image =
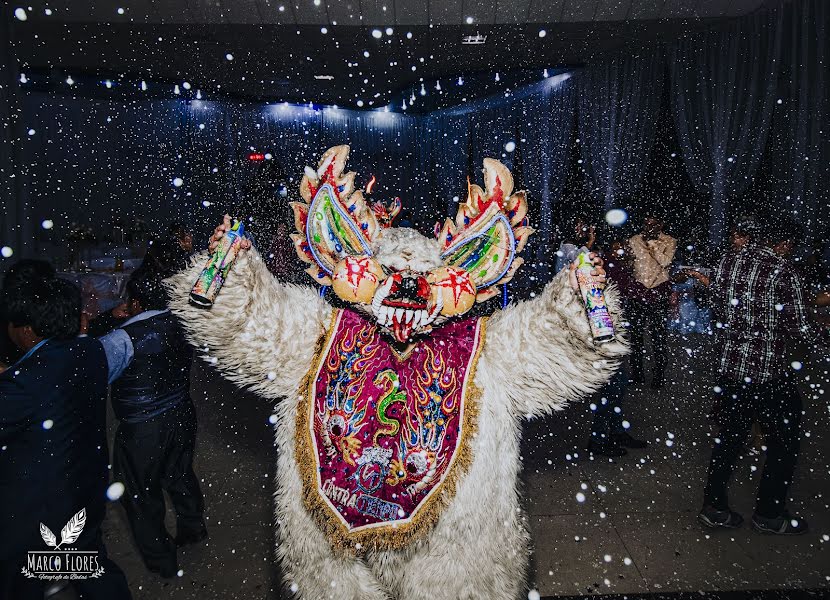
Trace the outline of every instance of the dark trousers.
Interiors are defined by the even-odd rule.
[[[720,427],[719,440],[713,449],[704,496],[704,503],[723,510],[728,507],[727,487],[737,459],[744,447],[753,422],[757,418],[765,435],[767,457],[757,495],[755,512],[761,516],[773,518],[779,517],[785,510],[787,492],[793,478],[798,456],[802,402],[795,382],[785,376],[763,384],[736,384],[722,385],[719,411],[717,416]]]
[[[608,443],[613,435],[623,433],[622,403],[625,396],[628,376],[624,368],[620,367],[612,376],[606,385],[601,389],[599,401],[595,404],[594,415],[591,430],[592,441],[602,444]]]
[[[139,423],[120,423],[114,439],[113,466],[115,477],[126,486],[121,501],[126,511],[134,538],[147,567],[152,570],[177,569],[176,546],[164,524],[166,509],[162,490],[167,491],[173,504],[177,519],[177,535],[197,534],[205,529],[203,496],[192,466],[197,426],[195,412],[190,400],[150,420]]]
[[[98,577],[72,580],[71,584],[81,599],[88,600],[130,600],[131,596],[125,575],[114,561],[108,558],[105,546],[101,537],[100,524],[87,522],[84,529],[92,528],[93,533],[90,537],[84,536],[90,541],[81,545],[76,544],[71,547],[76,550],[98,551],[97,563],[105,571]],[[27,563],[27,550],[43,550],[43,541],[33,539],[28,549],[22,551],[16,558],[0,562],[0,599],[19,600],[43,600],[45,590],[56,582],[32,578],[28,578],[21,574],[21,570]]]
[[[648,332],[650,337],[653,356],[652,378],[656,380],[662,380],[667,363],[667,346],[666,342],[668,307],[668,298],[646,303],[638,300],[629,300],[626,304],[626,311],[631,325],[629,332],[631,346],[630,361],[631,378],[637,381],[643,381],[644,373],[643,362],[646,352],[643,333]]]

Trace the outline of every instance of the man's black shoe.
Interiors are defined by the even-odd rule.
[[[720,510],[710,506],[704,506],[698,516],[698,520],[707,527],[715,528],[738,529],[743,523],[743,517],[739,514],[728,509],[724,510]]]
[[[146,565],[148,570],[153,573],[156,574],[165,579],[169,579],[175,577],[178,571],[178,567],[175,565],[166,564],[162,566]]]
[[[182,547],[187,545],[196,544],[204,540],[208,537],[208,533],[206,529],[196,532],[183,532],[175,536],[175,543],[177,547]]]
[[[619,457],[627,455],[627,450],[621,446],[613,443],[600,443],[592,440],[587,447],[587,451],[592,454],[596,454],[609,457]]]
[[[658,376],[653,376],[651,383],[651,390],[659,390],[663,387],[664,383],[664,378],[663,374]]]
[[[754,513],[752,520],[752,528],[756,531],[761,533],[777,535],[792,536],[805,534],[808,530],[808,524],[804,519],[791,517],[786,511],[781,517],[772,518],[764,517]]]
[[[620,434],[615,434],[612,438],[614,443],[625,448],[636,449],[644,449],[649,446],[648,442],[634,438],[629,433],[625,432]]]

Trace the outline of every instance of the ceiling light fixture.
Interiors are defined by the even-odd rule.
[[[472,35],[466,35],[462,37],[462,44],[467,45],[480,45],[486,43],[487,36],[481,34],[477,32],[474,36]]]

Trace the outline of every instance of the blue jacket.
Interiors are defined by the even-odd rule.
[[[76,545],[83,543],[87,535],[93,535],[103,517],[108,481],[108,450],[106,434],[107,362],[101,342],[91,338],[77,338],[69,341],[50,340],[0,375],[0,518],[3,524],[0,536],[0,561],[22,551],[46,549],[39,535],[39,523],[44,523],[60,538],[60,531],[73,515],[85,507],[87,514],[87,524]]]

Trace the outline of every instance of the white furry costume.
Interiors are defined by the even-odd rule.
[[[212,309],[206,310],[188,305],[188,294],[206,257],[199,256],[191,268],[171,279],[174,312],[181,318],[191,338],[227,378],[275,402],[278,419],[275,430],[278,453],[276,503],[277,549],[287,583],[303,599],[370,600],[514,600],[524,590],[529,540],[518,492],[520,420],[551,412],[598,389],[610,377],[627,348],[621,340],[595,345],[582,302],[570,285],[566,271],[557,275],[537,298],[496,312],[488,321],[472,384],[478,389],[474,433],[466,438],[468,460],[456,468],[454,485],[439,490],[440,500],[411,536],[390,541],[397,534],[383,530],[350,545],[348,531],[337,538],[322,523],[319,504],[309,503],[304,476],[312,467],[298,460],[298,448],[305,454],[297,418],[308,389],[308,374],[320,355],[320,343],[330,332],[334,310],[313,288],[282,284],[271,276],[257,251],[251,250],[240,255]],[[341,176],[349,147],[335,147],[325,154],[316,173],[307,167],[301,191],[310,205],[326,183],[366,233],[367,256],[333,251],[312,232],[309,204],[295,203],[299,231],[308,228],[308,235],[294,238],[302,259],[315,258],[309,271],[317,281],[330,285],[387,336],[411,347],[470,308],[469,285],[440,298],[447,265],[458,265],[455,240],[469,240],[462,253],[469,257],[472,245],[489,242],[486,265],[471,278],[479,300],[492,296],[493,286],[510,278],[521,260],[515,257],[532,231],[526,225],[524,195],[512,193],[512,176],[499,162],[485,161],[486,192],[473,185],[456,223],[446,222],[437,242],[409,229],[384,228],[382,209],[366,207],[360,192],[352,192],[354,173]],[[430,286],[425,312],[408,312],[393,321],[383,305],[394,286],[387,281],[397,272],[419,284],[423,273]],[[497,216],[484,237],[472,239],[465,231],[487,209]],[[345,282],[340,264],[355,257],[373,261],[354,278]],[[609,288],[606,301],[613,315],[620,315],[616,292]],[[485,281],[490,263],[500,279]],[[313,254],[305,244],[319,242]],[[348,245],[339,239],[335,245],[340,249]],[[403,301],[417,303],[417,295]]]

